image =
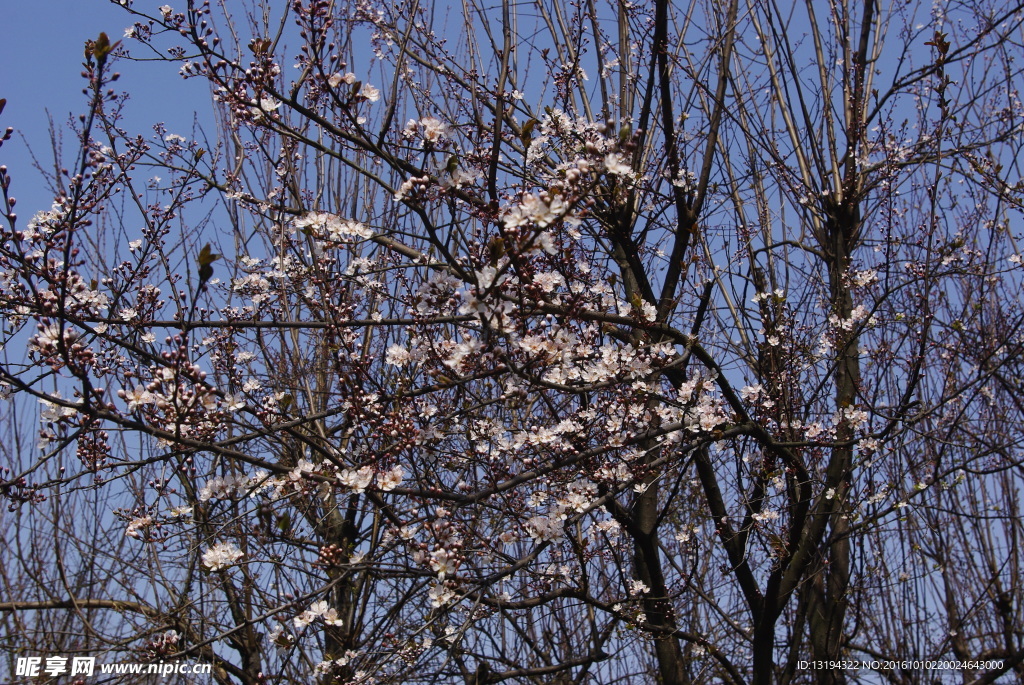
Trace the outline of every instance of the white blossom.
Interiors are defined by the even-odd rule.
[[[242,551],[232,543],[226,542],[219,542],[214,545],[205,551],[202,556],[202,564],[211,571],[218,571],[236,563],[245,555]]]
[[[373,468],[369,466],[365,466],[358,469],[343,469],[338,471],[338,480],[344,486],[358,493],[362,493],[371,483],[373,479]]]
[[[607,155],[604,160],[605,166],[608,172],[614,175],[623,176],[631,176],[633,172],[632,168],[621,153],[614,152]]]
[[[146,390],[143,386],[139,385],[133,389],[124,393],[124,399],[128,400],[128,404],[127,408],[129,412],[133,412],[143,405],[152,404],[156,402],[156,396],[152,393]]]
[[[386,363],[400,367],[406,366],[409,362],[411,358],[410,352],[406,347],[395,344],[388,347],[385,359]]]
[[[751,518],[756,521],[762,523],[769,521],[776,520],[779,518],[779,512],[774,510],[765,510],[751,515]]]
[[[565,280],[563,276],[556,272],[542,272],[534,276],[534,282],[543,292],[548,293],[552,292],[556,287],[565,285]]]
[[[744,401],[750,402],[755,400],[760,396],[763,391],[763,386],[760,384],[744,386],[740,391],[741,397]]]
[[[437,574],[439,578],[445,578],[447,575],[455,572],[458,566],[458,559],[456,554],[444,548],[440,548],[432,551],[429,562],[431,567]]]
[[[545,516],[534,516],[529,519],[526,524],[526,530],[530,537],[537,543],[558,541],[562,537],[564,524],[562,520]]]
[[[371,102],[377,102],[380,98],[380,90],[369,84],[363,84],[360,90],[359,95]]]
[[[125,532],[126,536],[138,539],[142,538],[141,530],[153,525],[155,522],[151,516],[144,516],[142,517],[138,517],[129,522]]]
[[[378,476],[378,486],[381,491],[390,491],[399,486],[403,480],[404,476],[404,469],[399,465],[383,473]]]
[[[447,604],[455,597],[455,593],[451,590],[441,581],[432,585],[427,593],[433,607],[438,608]]]
[[[525,194],[520,203],[506,210],[504,217],[504,222],[507,228],[514,228],[531,222],[538,227],[543,228],[551,224],[564,215],[569,209],[560,195],[545,201],[535,194]]]
[[[235,412],[240,410],[245,407],[245,401],[243,396],[229,393],[225,393],[223,400],[223,407],[230,412]]]

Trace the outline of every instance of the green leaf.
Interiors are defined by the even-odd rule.
[[[493,236],[488,244],[488,248],[490,263],[493,265],[497,265],[499,261],[505,254],[505,246],[503,238],[499,236]]]
[[[532,139],[532,133],[537,124],[539,123],[537,119],[531,118],[523,125],[520,134],[521,141],[525,147],[529,147]]]
[[[209,266],[215,261],[221,258],[222,255],[213,253],[211,246],[208,242],[201,250],[198,257],[198,260],[200,267]]]
[[[87,42],[85,50],[86,59],[95,58],[97,65],[102,67],[110,53],[120,45],[120,41],[111,44],[109,38],[105,32],[100,32],[99,36],[93,41]]]

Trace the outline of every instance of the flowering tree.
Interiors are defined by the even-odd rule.
[[[77,158],[55,177],[52,209],[18,218],[3,169],[4,412],[8,548],[23,551],[3,560],[5,648],[208,659],[219,682],[662,682],[847,682],[849,670],[800,667],[803,660],[874,659],[877,678],[917,683],[918,659],[962,660],[963,682],[990,682],[1024,664],[1021,526],[1021,255],[1010,217],[1022,210],[1020,52],[1024,5],[981,0],[890,7],[873,1],[772,2],[466,4],[449,10],[412,0],[391,5],[298,0],[233,18],[192,0],[185,9],[121,1],[132,21],[120,46],[103,35],[85,48],[90,98]],[[214,137],[163,130],[147,140],[122,131],[112,62],[151,55],[179,62],[182,76],[210,83],[220,123]]]

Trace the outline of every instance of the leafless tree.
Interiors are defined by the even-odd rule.
[[[132,23],[121,45],[102,35],[85,48],[90,97],[76,160],[53,178],[55,205],[27,220],[17,217],[3,170],[4,407],[7,557],[1,562],[6,650],[208,660],[218,682],[468,683],[919,683],[954,673],[967,684],[1024,674],[1021,568],[1022,256],[1012,218],[1022,211],[1020,66],[1024,4],[990,1],[879,4],[876,0],[568,3],[302,2],[218,6],[190,1],[185,9],[121,1]],[[122,130],[113,63],[154,58],[178,62],[183,76],[212,88],[217,130],[135,137]]]

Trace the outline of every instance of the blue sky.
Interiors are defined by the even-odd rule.
[[[0,118],[0,127],[15,127],[15,136],[0,149],[0,164],[6,164],[13,178],[10,191],[18,200],[19,225],[41,209],[48,209],[52,200],[39,173],[31,165],[28,145],[42,164],[52,166],[48,113],[57,127],[66,132],[68,120],[85,112],[86,97],[81,93],[86,81],[81,77],[84,42],[104,31],[114,40],[119,40],[131,22],[125,11],[107,0],[0,0],[0,45],[3,49],[5,68],[0,74],[0,98],[7,98],[7,106]],[[191,131],[194,111],[210,112],[207,85],[200,79],[184,82],[171,64],[150,62],[140,64],[121,60],[113,67],[123,75],[114,87],[132,93],[127,112],[126,127],[132,132],[151,137],[154,123],[165,122],[169,131],[187,134]],[[73,139],[65,138],[66,154],[78,147]],[[139,4],[158,6],[158,2],[139,0]]]

